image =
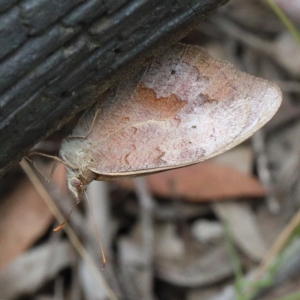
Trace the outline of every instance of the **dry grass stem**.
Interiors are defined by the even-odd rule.
[[[88,253],[80,241],[71,227],[67,223],[63,228],[67,235],[70,241],[74,247],[81,256],[89,268],[93,273],[95,277],[99,283],[103,288],[107,296],[111,300],[117,300],[117,298],[109,286],[101,273],[99,268],[97,268],[93,260]],[[54,202],[40,180],[31,167],[24,159],[20,163],[21,168],[24,170],[29,179],[43,199],[59,223],[62,223],[65,219],[61,212],[59,211]]]

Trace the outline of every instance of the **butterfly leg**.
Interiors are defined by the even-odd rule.
[[[24,158],[30,162],[36,170],[40,176],[41,175],[44,179],[45,181],[50,182],[51,182],[52,177],[51,176],[50,174],[50,178],[47,178],[40,170],[34,161],[28,158],[30,157],[26,156]]]
[[[30,152],[25,158],[32,163],[34,162],[30,159],[29,160],[29,156],[36,155],[37,155],[54,159],[55,160],[59,163],[61,163],[70,168],[74,170],[78,170],[78,167],[76,167],[70,163],[65,161],[60,158],[56,156],[50,155],[44,153],[38,152]],[[53,172],[55,171],[51,171],[51,175]],[[55,167],[56,169],[56,166]]]

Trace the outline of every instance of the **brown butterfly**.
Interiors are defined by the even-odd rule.
[[[236,70],[227,62],[212,58],[200,47],[178,43],[161,57],[156,59],[145,69],[129,79],[125,79],[119,86],[100,95],[95,105],[82,116],[72,135],[63,141],[60,152],[61,159],[67,167],[69,188],[78,200],[86,185],[93,180],[111,180],[138,176],[186,166],[198,163],[230,149],[249,137],[273,117],[280,105],[282,96],[278,87],[272,83]]]

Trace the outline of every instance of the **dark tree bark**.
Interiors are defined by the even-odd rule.
[[[0,0],[0,142],[0,177],[11,166],[19,161],[24,154],[36,143],[62,125],[76,113],[85,108],[97,99],[97,95],[115,84],[125,76],[139,68],[154,56],[159,54],[173,43],[179,40],[208,13],[228,0],[85,0],[28,0],[24,1],[10,0]]]

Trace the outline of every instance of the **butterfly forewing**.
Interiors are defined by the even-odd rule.
[[[196,46],[189,46],[182,44],[178,44],[161,58],[153,61],[150,66],[130,79],[123,81],[117,88],[102,95],[94,108],[83,116],[73,134],[77,135],[87,131],[92,122],[95,111],[99,111],[97,119],[88,138],[77,142],[78,151],[76,158],[76,163],[81,163],[84,159],[85,166],[94,172],[109,177],[135,176],[193,164],[204,160],[225,151],[246,139],[255,131],[266,123],[280,106],[281,94],[276,86],[266,81],[235,70],[231,64],[212,58],[203,50]]]

